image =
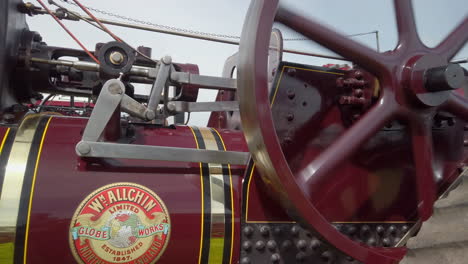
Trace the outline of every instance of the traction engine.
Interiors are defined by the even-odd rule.
[[[46,45],[39,33],[29,31],[24,15],[49,15],[58,20],[84,20],[113,35],[87,8],[75,1],[89,15],[85,17],[62,7],[53,12],[39,0],[40,6],[15,0],[0,1],[0,104],[2,121],[0,131],[0,263],[288,263],[399,263],[406,254],[406,243],[432,215],[434,202],[455,188],[463,175],[468,155],[465,136],[468,106],[463,90],[468,88],[467,71],[451,60],[468,40],[467,18],[435,48],[425,47],[416,33],[411,1],[395,0],[399,42],[395,50],[379,53],[273,1],[252,1],[245,19],[238,51],[226,61],[222,77],[200,75],[198,65],[174,62],[169,55],[157,60],[151,58],[151,48],[133,48],[114,34],[115,41],[97,44],[92,52]],[[322,67],[282,61],[283,41],[281,31],[272,28],[275,20],[352,61],[353,67],[344,68]],[[193,112],[212,112],[206,127],[189,126],[186,114]],[[215,89],[218,93],[215,102],[197,102],[199,89]],[[151,84],[150,95],[135,94],[137,84]],[[52,100],[57,95],[69,96],[70,102]]]

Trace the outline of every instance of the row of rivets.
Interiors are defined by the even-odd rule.
[[[241,255],[240,264],[260,263],[275,263],[279,264],[290,263],[323,263],[346,264],[355,263],[352,258],[341,253],[329,245],[325,242],[314,236],[308,231],[295,224],[245,224],[242,230],[243,235],[242,237],[243,241],[241,245],[242,250]],[[347,226],[339,226],[338,229],[348,228]],[[364,228],[364,230],[370,230],[370,228]]]

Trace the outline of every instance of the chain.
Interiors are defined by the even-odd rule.
[[[231,35],[214,33],[193,30],[189,29],[181,28],[160,24],[158,24],[121,15],[103,10],[87,6],[84,6],[88,9],[97,13],[127,21],[142,25],[152,26],[154,27],[176,32],[193,34],[196,35],[213,37],[218,38],[231,39],[235,39],[240,40],[240,36]],[[284,38],[283,41],[306,41],[311,39],[303,37],[295,37],[291,38]],[[373,31],[371,32],[354,34],[352,35],[348,35],[348,37],[352,37],[370,34],[374,34],[378,31]],[[68,0],[60,0],[60,1],[70,5],[78,6],[77,4]]]
[[[239,36],[223,34],[212,33],[181,28],[154,23],[133,18],[113,13],[88,6],[84,6],[88,9],[97,13],[124,20],[138,24],[151,26],[167,30],[179,32],[184,33],[196,34],[197,35],[213,37],[229,39],[240,39]],[[65,3],[71,5],[77,6],[77,4],[73,2],[69,2],[68,0],[59,0]]]

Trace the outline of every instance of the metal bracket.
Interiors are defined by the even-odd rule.
[[[125,92],[125,86],[120,80],[116,79],[111,79],[106,82],[103,86],[100,93],[84,131],[82,141],[98,141],[109,121],[122,100]]]
[[[237,101],[230,101],[208,102],[190,102],[178,101],[168,102],[167,107],[170,112],[178,113],[191,112],[213,112],[222,111],[220,112],[229,111],[239,111],[239,106]]]
[[[178,83],[186,84],[190,84],[200,86],[201,88],[208,89],[233,90],[233,91],[237,90],[237,84],[236,79],[219,77],[207,76],[195,74],[192,74],[184,72],[172,72],[170,76],[171,81]]]
[[[140,104],[131,98],[125,95],[125,86],[119,79],[111,79],[106,82],[103,87],[84,131],[82,139],[75,147],[77,155],[81,157],[110,158],[136,159],[149,160],[175,161],[231,164],[247,164],[250,157],[249,152],[221,151],[171,147],[151,146],[126,144],[106,142],[99,142],[100,138],[113,115],[116,109],[120,106],[122,110],[139,117],[150,120],[154,112]]]
[[[142,104],[125,94],[123,95],[121,102],[121,110],[131,115],[139,118],[145,120],[153,120],[156,116],[155,112],[142,105]]]
[[[161,96],[163,90],[167,85],[170,73],[172,60],[170,56],[164,56],[166,57],[162,58],[159,64],[159,70],[157,74],[157,76],[152,87],[148,104],[148,107],[150,110],[157,111],[157,108],[160,102]]]
[[[150,160],[171,161],[195,162],[228,164],[247,164],[249,157],[249,153],[245,152],[203,150],[188,148],[137,145],[113,143],[101,142],[88,142],[82,141],[77,144],[76,151],[79,156],[86,157],[114,158]]]

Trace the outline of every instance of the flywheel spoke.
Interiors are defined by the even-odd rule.
[[[435,52],[439,54],[444,55],[448,60],[452,59],[468,40],[468,15],[463,20],[444,40],[435,48]]]
[[[452,92],[451,96],[447,101],[442,107],[442,109],[447,111],[466,121],[468,121],[468,98],[462,96],[454,92]]]
[[[377,76],[382,76],[383,72],[387,72],[387,66],[390,63],[387,57],[383,54],[377,52],[335,31],[330,29],[311,19],[298,14],[295,12],[280,6],[276,16],[276,20],[333,51],[349,59],[363,67]]]
[[[409,46],[423,46],[418,35],[415,22],[414,13],[411,0],[395,0],[394,2],[397,25],[399,37],[399,45],[401,45],[405,48]]]
[[[388,101],[384,98],[370,110],[350,128],[333,143],[303,169],[299,174],[299,182],[305,183],[309,191],[309,195],[313,195],[314,190],[310,188],[316,188],[321,186],[320,182],[328,176],[332,170],[345,161],[354,153],[372,136],[380,129],[391,120],[397,111],[396,104],[392,101]]]
[[[433,207],[436,197],[436,188],[434,176],[433,157],[433,148],[431,122],[432,118],[422,121],[420,120],[411,122],[410,127],[412,143],[413,159],[415,166],[416,181],[418,197],[418,207],[419,215],[422,221],[426,221],[431,216],[433,211]]]

